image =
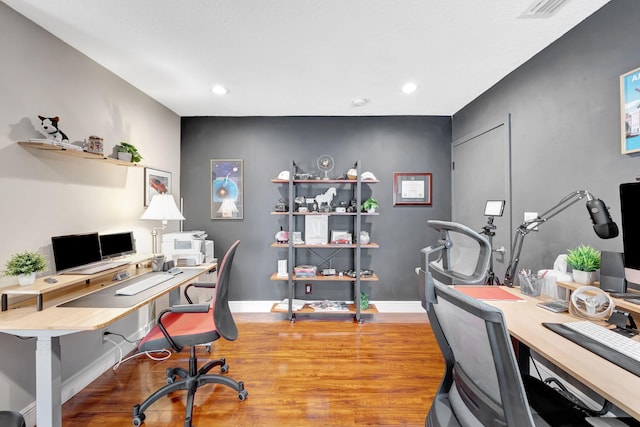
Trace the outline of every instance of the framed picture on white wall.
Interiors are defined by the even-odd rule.
[[[144,181],[144,206],[148,206],[154,195],[166,193],[168,194],[172,194],[171,181],[171,173],[169,172],[159,170],[150,168],[145,168]]]

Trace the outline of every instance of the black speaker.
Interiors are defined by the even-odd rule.
[[[600,288],[608,292],[626,292],[627,284],[625,278],[625,270],[623,253],[606,251],[601,251],[600,282]]]

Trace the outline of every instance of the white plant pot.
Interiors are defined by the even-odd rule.
[[[596,274],[596,272],[588,272],[577,270],[573,270],[573,278],[574,282],[585,285],[589,285],[595,282]]]
[[[36,274],[34,271],[33,273],[27,274],[20,274],[18,277],[18,282],[19,284],[24,286],[33,284],[35,282]]]
[[[118,159],[123,161],[130,162],[131,162],[132,158],[132,154],[128,152],[118,152],[117,155],[118,155]]]

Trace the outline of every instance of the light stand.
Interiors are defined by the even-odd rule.
[[[493,270],[493,252],[497,252],[501,250],[494,250],[492,238],[495,236],[495,231],[496,227],[494,224],[494,216],[502,216],[504,211],[505,201],[503,200],[487,200],[484,213],[486,217],[488,215],[487,224],[482,229],[480,233],[486,235],[491,247],[491,255],[489,259],[489,268],[485,284],[490,285],[500,285],[500,281],[496,276]],[[502,252],[505,249],[501,248]]]
[[[489,216],[487,221],[487,225],[485,225],[480,233],[486,235],[490,244],[492,249],[492,253],[494,252],[492,239],[495,235],[495,231],[496,227],[493,223],[495,217]],[[493,268],[493,253],[489,260],[489,269],[487,275],[487,279],[485,283],[488,285],[500,285],[500,281],[495,275]]]
[[[567,195],[551,208],[535,218],[525,221],[517,228],[516,233],[511,249],[511,259],[504,278],[504,284],[513,288],[513,281],[518,265],[524,239],[527,234],[550,219],[585,197],[587,198],[587,202],[586,206],[592,220],[594,230],[599,237],[605,239],[616,237],[618,234],[618,227],[612,220],[606,207],[603,201],[599,199],[595,199],[588,191],[582,190],[577,190]]]

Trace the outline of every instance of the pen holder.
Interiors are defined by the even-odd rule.
[[[519,274],[518,277],[519,277],[520,289],[522,294],[535,297],[540,295],[544,278],[540,277],[536,275],[531,275]]]

